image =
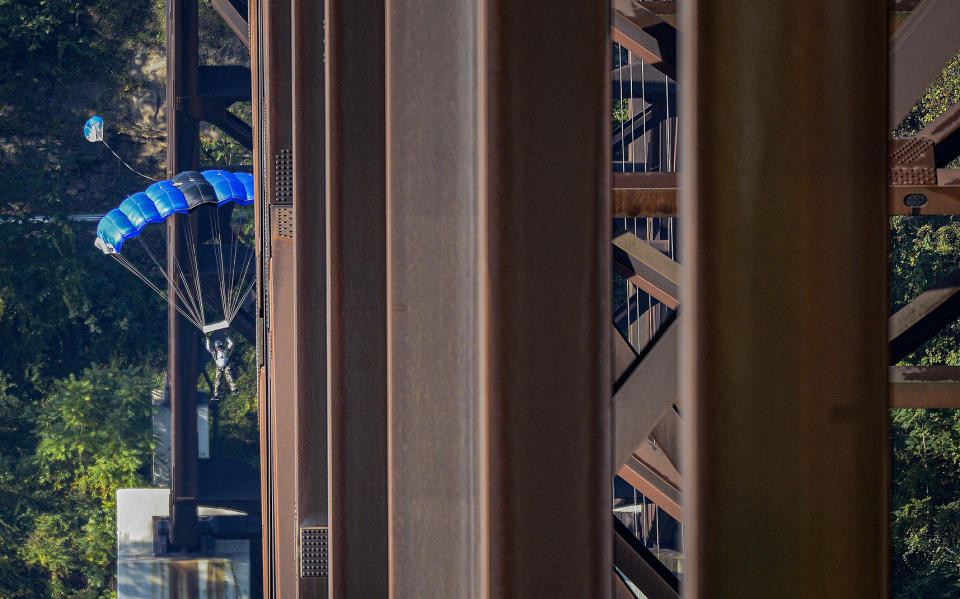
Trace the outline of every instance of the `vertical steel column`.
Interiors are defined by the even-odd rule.
[[[170,305],[168,309],[168,373],[173,439],[171,450],[170,543],[175,546],[194,548],[198,543],[196,501],[198,490],[198,447],[196,405],[198,334],[192,325],[173,308],[176,290],[170,285]],[[167,173],[171,177],[179,171],[197,168],[199,161],[199,123],[185,111],[183,98],[196,98],[198,83],[198,13],[197,0],[167,0]],[[187,215],[175,215],[168,220],[167,268],[171,279],[176,281],[177,261],[186,269],[191,262],[188,258],[183,220],[191,217]]]
[[[488,498],[490,596],[498,598],[568,597],[589,598],[608,597],[612,589],[611,482],[611,414],[609,371],[611,292],[610,129],[611,123],[609,2],[600,0],[566,3],[539,0],[523,2],[485,1],[484,77],[486,106],[485,179],[481,182],[486,210],[486,273],[484,339],[487,414]]]
[[[256,192],[255,213],[255,231],[257,254],[257,351],[258,421],[260,440],[261,513],[262,530],[261,551],[262,589],[264,598],[271,599],[275,596],[273,592],[273,582],[276,577],[274,556],[273,497],[271,458],[272,438],[270,434],[270,414],[267,408],[267,378],[266,355],[269,346],[265,333],[265,259],[268,236],[265,207],[267,203],[265,175],[266,161],[263,153],[266,137],[266,73],[264,35],[264,5],[267,0],[250,0],[248,10],[250,39],[252,85],[252,114],[254,179]]]
[[[292,193],[291,5],[290,0],[256,0],[251,9],[251,18],[257,20],[250,45],[256,66],[254,70],[257,107],[257,158],[260,196],[258,210],[261,256],[265,258],[261,305],[266,359],[261,371],[261,441],[264,445],[262,469],[265,500],[264,505],[265,589],[267,597],[289,599],[297,596],[298,570],[296,516],[296,424],[294,388],[295,364],[295,310],[292,223],[293,214]]]
[[[885,596],[887,460],[885,155],[886,151],[886,3],[858,1],[768,2],[687,0],[682,5],[683,201],[681,215],[686,260],[682,302],[681,395],[685,400],[686,544],[689,562],[683,582],[687,597],[812,597],[876,598]],[[829,205],[831,218],[823,219],[823,205]]]
[[[392,597],[608,597],[611,589],[609,368],[607,329],[610,272],[608,184],[609,106],[609,5],[602,0],[587,3],[387,0],[387,128],[390,591]]]
[[[297,526],[301,528],[331,527],[328,513],[327,334],[327,274],[325,110],[324,3],[312,0],[292,0],[292,58],[293,188],[297,217],[294,224],[295,314],[295,335],[296,467]],[[323,598],[329,596],[328,576],[305,576],[301,575],[298,585],[300,598]]]
[[[331,484],[331,592],[337,598],[388,597],[387,361],[386,232],[384,1],[327,0],[327,171],[329,296],[329,380]],[[320,67],[319,34],[299,57],[309,53]],[[310,263],[302,262],[317,275],[322,274],[323,261],[318,256]],[[307,148],[312,136],[297,126]],[[316,349],[301,345],[299,351],[316,353]],[[315,110],[323,102],[311,102]],[[305,216],[300,207],[298,222]]]
[[[485,383],[483,274],[484,224],[482,181],[483,124],[477,120],[483,107],[479,43],[483,25],[476,20],[478,1],[386,0],[386,104],[388,247],[387,283],[388,329],[388,409],[390,598],[485,596],[485,555],[488,545],[485,487]]]

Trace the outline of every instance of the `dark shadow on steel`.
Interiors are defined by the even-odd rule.
[[[890,364],[895,364],[918,349],[925,343],[960,316],[960,269],[956,269],[939,282],[923,292],[916,298],[890,317]]]
[[[614,516],[613,520],[614,534],[614,565],[650,599],[679,599],[679,582],[675,575],[648,549],[644,546],[628,528]]]

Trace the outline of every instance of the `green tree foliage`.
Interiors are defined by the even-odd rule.
[[[47,572],[50,595],[55,597],[98,598],[111,596],[116,565],[115,496],[116,489],[143,486],[152,449],[150,389],[158,382],[142,368],[127,369],[90,367],[79,377],[73,376],[57,381],[51,394],[46,397],[38,414],[37,434],[38,442],[33,461],[39,498],[50,507],[36,517],[32,530],[21,552],[25,563],[43,568]]]
[[[155,375],[166,368],[166,304],[131,274],[92,247],[96,224],[72,222],[63,215],[104,212],[146,182],[119,165],[102,146],[84,141],[81,126],[92,113],[138,114],[128,103],[135,94],[147,93],[144,61],[163,56],[164,0],[0,0],[0,189],[0,372],[0,599],[112,597],[116,570],[115,489],[145,485],[150,459],[150,389],[160,385]],[[242,394],[225,402],[220,419],[227,443],[213,439],[213,448],[235,457],[256,455],[256,386],[242,369],[252,348],[244,348],[235,366]],[[140,122],[107,119],[111,145],[143,172],[160,174],[164,160],[163,151],[151,151],[150,135],[163,134]],[[241,63],[247,54],[206,0],[201,0],[201,53],[206,63]],[[211,161],[246,156],[233,145],[219,142],[205,149]],[[249,107],[237,105],[234,114],[249,119]],[[237,60],[219,60],[227,53]]]
[[[956,410],[894,410],[892,442],[894,455],[892,531],[893,575],[894,596],[898,598],[954,598],[960,596],[960,413]]]

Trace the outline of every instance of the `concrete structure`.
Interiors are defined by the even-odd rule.
[[[154,528],[156,519],[169,517],[169,489],[119,489],[117,493],[117,534],[118,544],[117,599],[250,599],[250,541],[241,539],[216,540],[207,555],[155,556]],[[200,522],[213,517],[234,517],[240,514],[226,510],[199,509]]]

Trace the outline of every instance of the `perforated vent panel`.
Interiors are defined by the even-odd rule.
[[[275,206],[272,211],[273,235],[280,238],[293,239],[294,233],[294,209],[287,207]]]
[[[301,577],[327,577],[329,558],[328,527],[305,527],[300,529]]]
[[[275,158],[275,189],[274,204],[291,204],[293,200],[293,188],[292,153],[290,149],[279,150]]]

